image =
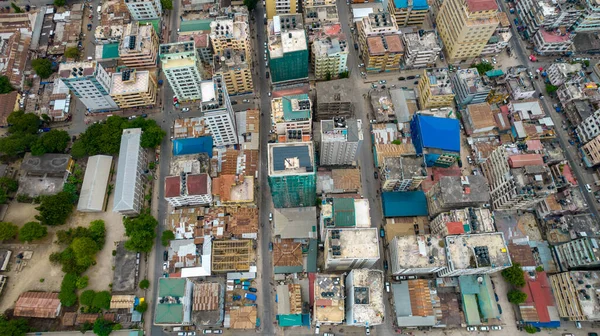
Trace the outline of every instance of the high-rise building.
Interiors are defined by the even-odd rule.
[[[443,239],[437,236],[427,235],[409,235],[405,236],[397,236],[393,238],[389,244],[391,273],[394,275],[432,274],[446,269],[447,265],[446,256],[443,249],[440,244],[444,243]]]
[[[395,19],[396,23],[399,27],[414,26],[421,26],[426,18],[429,11],[429,6],[427,0],[393,0],[388,2],[388,9],[393,18]]]
[[[160,19],[163,12],[161,2],[160,0],[125,0],[125,3],[131,15],[131,18],[136,21]]]
[[[465,106],[471,104],[477,104],[485,102],[491,90],[491,88],[483,79],[476,68],[470,68],[466,69],[458,70],[451,81],[456,94],[455,98],[458,105]]]
[[[573,45],[573,39],[575,35],[570,33],[562,27],[554,31],[547,31],[544,29],[539,30],[533,37],[534,48],[538,54],[543,56],[556,55],[562,55],[569,51]]]
[[[302,22],[302,15],[298,14],[278,15],[268,22],[268,57],[272,83],[277,84],[277,83],[290,82],[304,80],[308,79],[309,60],[308,45],[305,31]]]
[[[421,68],[430,66],[435,64],[441,49],[435,31],[428,31],[421,33],[406,33],[402,35],[405,51],[402,61],[403,61],[404,68],[408,69],[413,68]]]
[[[136,21],[135,21],[128,24],[125,28],[122,40],[119,49],[119,56],[122,63],[128,67],[135,68],[156,67],[157,65],[158,47],[159,46],[158,37],[151,23],[143,25]]]
[[[356,165],[357,156],[361,147],[363,138],[362,121],[359,119],[350,119],[348,120],[343,117],[337,117],[332,120],[321,120],[320,145],[320,164],[325,166],[328,165]]]
[[[152,106],[156,104],[157,92],[157,82],[155,78],[155,74],[148,71],[137,71],[133,69],[125,69],[120,72],[112,74],[112,78],[110,92],[111,96],[121,109]]]
[[[271,105],[272,121],[275,126],[275,131],[278,137],[278,142],[297,142],[310,141],[312,134],[312,104],[308,94],[298,94],[300,95],[285,96],[278,98],[272,98]]]
[[[176,207],[209,204],[212,202],[211,178],[207,173],[200,174],[195,174],[182,171],[180,175],[165,177],[165,198],[171,206]]]
[[[600,264],[600,252],[598,239],[593,237],[582,237],[559,245],[555,246],[558,261],[563,270],[570,270],[579,268],[596,267]]]
[[[200,71],[200,62],[193,40],[186,42],[179,42],[160,45],[160,57],[162,69],[178,100],[182,101],[197,100],[202,98],[200,83],[202,82]]]
[[[384,276],[383,271],[371,269],[360,269],[354,268],[348,274],[346,278],[346,324],[353,326],[373,326],[383,324],[384,318],[384,301],[383,297],[384,289]]]
[[[231,95],[252,93],[253,89],[252,68],[250,67],[244,52],[231,49],[227,49],[221,53],[215,53],[213,62],[214,68],[213,74],[222,76],[226,86],[227,90]]]
[[[582,7],[575,3],[571,2],[556,2],[549,0],[523,0],[515,3],[516,11],[522,26],[525,27],[524,33],[526,37],[532,37],[541,29],[555,29],[559,27],[565,27],[569,28],[575,24],[581,17],[584,11]]]
[[[473,175],[469,176],[443,176],[426,194],[428,202],[429,216],[435,216],[443,212],[455,209],[459,209],[467,207],[476,207],[489,206],[490,198],[490,194],[488,184],[484,176],[478,175]]]
[[[337,78],[342,73],[348,70],[346,65],[348,56],[348,46],[346,38],[341,29],[341,24],[337,24],[324,26],[322,30],[314,34],[312,45],[311,62],[313,66],[315,75],[317,79]]]
[[[382,184],[382,190],[389,192],[395,191],[400,192],[416,190],[427,177],[427,171],[424,165],[424,161],[422,157],[397,156],[399,157],[385,157],[380,169],[380,173]]]
[[[551,287],[556,300],[556,306],[560,317],[565,320],[574,321],[600,321],[600,300],[597,293],[597,288],[600,288],[600,271],[571,271],[550,275],[549,278]]]
[[[443,2],[436,20],[439,33],[443,43],[449,61],[454,62],[454,61],[478,57],[490,39],[499,23],[497,16],[498,6],[494,0],[448,0]]]
[[[465,275],[492,274],[503,270],[512,266],[511,258],[502,232],[487,233],[464,235],[453,235],[445,237],[445,249],[447,264],[447,268],[438,272],[438,277],[449,277]]]
[[[272,19],[276,16],[282,14],[294,14],[298,12],[299,8],[298,0],[266,0],[266,11],[267,19]],[[319,2],[322,0],[316,0],[312,2]],[[326,0],[322,2],[326,2]]]
[[[452,107],[454,103],[454,99],[455,95],[453,91],[449,74],[447,69],[441,69],[430,69],[424,70],[418,84],[419,94],[419,105],[421,109],[437,108],[444,107]]]
[[[581,150],[583,154],[583,161],[587,167],[593,167],[600,164],[600,134],[594,138],[581,147]]]
[[[144,191],[143,173],[147,168],[146,152],[141,147],[142,128],[123,129],[121,141],[118,163],[113,204],[113,211],[125,216],[135,216],[139,215],[143,205]]]
[[[355,268],[370,268],[380,259],[380,252],[378,246],[378,241],[379,237],[377,228],[370,227],[368,228],[344,228],[326,229],[323,239],[324,243],[324,257],[325,269],[332,271],[348,271]]]
[[[582,14],[578,18],[575,24],[575,31],[577,32],[596,31],[600,30],[600,5],[597,1],[591,0],[586,0],[575,3],[565,2],[579,9],[582,4],[585,8]]]
[[[268,144],[268,175],[268,180],[275,208],[285,208],[314,206],[316,199],[316,170],[314,156],[313,142],[295,142],[293,143],[272,143]]]
[[[484,47],[481,53],[482,56],[491,55],[497,55],[503,51],[508,45],[512,36],[511,27],[511,23],[506,13],[504,12],[498,12],[497,15],[499,22],[499,24],[491,37],[488,42]]]
[[[202,101],[201,106],[202,117],[206,125],[212,134],[214,146],[234,145],[238,143],[237,132],[235,116],[225,84],[221,76],[215,75],[212,80],[202,81],[200,84]]]
[[[364,17],[356,23],[358,35],[361,56],[367,72],[383,72],[399,70],[401,58],[404,54],[404,47],[401,36],[398,33],[398,27],[395,21],[388,12],[381,12],[379,13],[371,13]]]
[[[585,144],[589,142],[599,135],[600,135],[600,110],[597,110],[579,124],[576,129],[576,133],[581,142]]]
[[[580,63],[571,64],[567,63],[552,63],[547,69],[547,75],[549,80],[551,84],[555,86],[559,86],[565,82],[572,83],[576,82],[579,83],[585,78],[585,74],[582,70],[582,64]]]
[[[101,64],[94,61],[88,61],[86,62],[79,62],[61,63],[59,66],[59,76],[62,81],[86,107],[89,112],[105,112],[117,110],[118,106],[109,94],[111,85],[111,77]]]
[[[429,226],[432,234],[440,235],[444,237],[450,235],[496,232],[492,215],[492,213],[489,208],[478,208],[468,207],[470,208],[457,209],[442,213],[437,216],[431,221]]]

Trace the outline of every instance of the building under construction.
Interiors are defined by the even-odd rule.
[[[252,245],[252,240],[226,240],[222,241],[213,241],[212,266],[213,273],[240,272],[249,272],[251,264],[255,263]]]

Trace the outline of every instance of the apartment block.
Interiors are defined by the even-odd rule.
[[[577,127],[575,131],[577,135],[580,140],[584,144],[589,142],[599,135],[600,135],[600,110],[597,110],[581,122]]]
[[[408,235],[406,236],[395,236],[389,244],[391,273],[394,275],[418,275],[433,274],[446,269],[447,263],[444,248],[439,246],[444,244],[444,240],[438,236],[430,235]]]
[[[595,290],[600,287],[600,272],[596,271],[571,271],[552,275],[549,276],[550,283],[553,291],[559,316],[563,319],[571,321],[600,321],[600,300]]]
[[[549,80],[552,85],[559,86],[566,82],[571,83],[577,82],[581,82],[585,78],[585,74],[582,70],[582,63],[569,64],[571,63],[553,63],[546,69],[547,75]]]
[[[151,20],[156,19],[160,19],[163,13],[162,5],[160,0],[124,0],[132,19],[136,21]]]
[[[583,155],[583,161],[587,167],[593,167],[600,164],[600,135],[594,138],[581,147],[581,151]]]
[[[152,106],[156,104],[157,94],[157,82],[154,73],[147,71],[139,71],[132,69],[125,69],[118,73],[113,73],[111,82],[110,95],[121,109]]]
[[[287,208],[313,206],[316,201],[316,172],[313,143],[311,142],[295,142],[293,143],[272,143],[268,144],[268,180],[275,208]]]
[[[429,6],[426,0],[394,0],[392,1],[388,1],[388,10],[394,19],[398,27],[415,26],[421,26],[426,18],[429,11]]]
[[[447,269],[438,272],[438,277],[450,277],[464,275],[490,274],[495,273],[512,266],[512,262],[503,233],[489,233],[447,236],[445,239],[445,248],[447,264]]]
[[[89,112],[107,112],[117,110],[119,107],[109,94],[111,85],[111,77],[101,64],[94,61],[88,61],[86,62],[78,62],[60,63],[58,72],[60,79],[86,107]]]
[[[126,25],[121,43],[119,47],[119,56],[122,63],[126,66],[132,68],[153,68],[157,66],[157,61],[159,44],[158,37],[151,23],[148,23],[141,26],[139,22],[135,21]]]
[[[389,13],[385,12],[379,13],[371,13],[364,17],[356,23],[358,35],[360,50],[365,66],[366,72],[386,72],[399,70],[401,60],[404,53],[404,47],[401,36],[398,33],[398,27]]]
[[[492,214],[489,208],[481,208],[469,207],[467,208],[451,210],[450,211],[441,213],[432,220],[429,225],[431,234],[439,235],[444,237],[450,235],[468,234],[477,233],[490,233],[496,231]]]
[[[424,70],[418,84],[419,96],[419,105],[421,109],[437,108],[444,107],[452,107],[454,104],[454,99],[455,95],[453,91],[449,74],[447,69],[441,69],[437,68],[433,69]]]
[[[208,174],[194,174],[182,172],[181,176],[171,176],[165,177],[165,198],[171,206],[176,207],[209,204],[212,202],[211,186],[211,180]]]
[[[583,13],[583,8],[576,3],[562,2],[554,2],[550,0],[536,1],[538,0],[524,0],[515,3],[516,11],[519,19],[526,28],[524,32],[526,37],[533,37],[540,29],[555,29],[559,27],[564,27],[569,28],[575,24],[581,17]]]
[[[280,15],[273,17],[273,20],[268,21],[268,56],[271,79],[272,83],[287,83],[306,80],[308,78],[309,60],[309,56],[307,39],[302,20],[302,15],[298,14]]]
[[[232,95],[252,93],[254,89],[252,75],[252,70],[246,57],[245,51],[240,51],[232,49],[226,49],[225,51],[215,54],[213,63],[214,69],[213,73],[222,77],[226,86],[228,93]]]
[[[186,101],[203,99],[200,84],[202,80],[199,69],[201,68],[200,62],[193,40],[186,42],[179,42],[160,45],[160,55],[161,67],[170,85],[179,101]]]
[[[458,60],[469,59],[479,56],[493,34],[499,23],[497,16],[498,7],[494,0],[449,0],[443,2],[436,19],[437,27],[445,49],[449,61],[454,62]]]
[[[459,209],[467,207],[477,207],[488,206],[490,201],[490,196],[488,184],[484,176],[479,175],[473,175],[469,176],[447,176],[441,177],[439,181],[426,193],[428,204],[429,215],[434,216],[453,209]]]
[[[345,287],[344,274],[325,274],[317,273],[315,275],[313,292],[314,294],[313,321],[319,325],[334,325],[343,324],[345,317],[345,298],[346,292]]]
[[[320,124],[321,128],[320,135],[320,165],[326,166],[331,165],[341,166],[346,165],[356,165],[357,157],[362,144],[363,138],[362,120],[358,119],[346,119],[343,117],[335,118],[332,120],[322,120]]]
[[[283,14],[294,14],[299,12],[299,7],[298,0],[266,0],[266,5],[265,7],[266,11],[267,19],[273,19],[275,16]],[[319,0],[318,0],[312,2],[317,3],[322,2]]]
[[[462,69],[457,71],[455,75],[451,80],[454,90],[456,94],[455,98],[458,105],[463,106],[471,104],[477,104],[485,102],[491,90],[491,86],[486,83],[476,68],[469,68],[467,69]]]
[[[335,78],[339,77],[339,74],[347,71],[348,45],[345,35],[341,29],[341,24],[325,25],[321,31],[313,36],[312,43],[311,62],[316,78],[321,80]]]
[[[581,268],[590,268],[600,266],[600,252],[598,239],[593,237],[581,237],[559,245],[555,246],[556,255],[562,270],[571,270]]]
[[[334,229],[326,229],[323,239],[324,243],[325,263],[325,269],[329,271],[347,271],[358,268],[371,268],[380,259],[378,240],[378,232],[377,228],[336,228]]]
[[[299,94],[301,95],[284,96],[280,98],[273,98],[271,102],[272,119],[279,142],[295,142],[310,141],[312,133],[312,104],[307,94]]]
[[[506,12],[498,12],[497,15],[499,23],[493,34],[484,47],[481,52],[481,56],[490,55],[497,55],[506,49],[512,37],[511,27],[511,23],[507,16]]]
[[[510,94],[511,98],[514,100],[529,99],[534,97],[536,90],[533,85],[533,81],[525,71],[507,73],[505,80],[507,89]]]
[[[123,129],[118,162],[114,196],[113,203],[113,211],[125,216],[135,216],[139,215],[142,208],[144,196],[144,172],[147,168],[147,163],[146,152],[141,146],[142,128]]]
[[[347,301],[346,308],[346,324],[353,326],[373,326],[383,324],[385,310],[383,298],[384,288],[384,276],[383,271],[379,270],[363,269],[352,269],[346,277],[346,297]]]
[[[585,0],[572,5],[584,6],[583,12],[575,24],[575,32],[588,32],[598,31],[600,28],[600,5],[597,1],[589,0]]]
[[[402,40],[404,44],[405,52],[402,61],[403,67],[406,69],[428,67],[435,64],[442,49],[439,43],[435,31],[428,31],[421,33],[406,33],[402,35]]]
[[[401,156],[397,157],[385,157],[380,169],[380,177],[382,184],[382,190],[389,192],[395,191],[398,192],[411,191],[417,189],[427,177],[427,171],[424,165],[424,161],[422,157]]]
[[[231,50],[244,53],[245,57],[244,61],[250,64],[252,63],[252,53],[250,45],[249,21],[247,8],[244,6],[237,6],[226,9],[225,15],[219,16],[210,22],[210,40],[213,50],[213,54],[225,55],[227,50]]]
[[[533,41],[534,47],[537,53],[542,56],[558,55],[562,55],[570,50],[573,45],[573,35],[568,32],[563,28],[560,28],[554,31],[539,30],[533,37]]]
[[[201,94],[201,106],[202,117],[206,125],[210,131],[213,138],[214,146],[234,145],[238,144],[237,131],[235,116],[227,90],[223,79],[220,75],[216,75],[210,80],[200,82]]]

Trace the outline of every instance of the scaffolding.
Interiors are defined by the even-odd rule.
[[[212,270],[215,272],[248,272],[250,268],[253,259],[252,244],[252,240],[227,240],[223,241],[213,241],[212,266]]]

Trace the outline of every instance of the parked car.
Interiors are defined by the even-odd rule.
[[[237,105],[239,103],[236,101],[231,101],[232,106],[233,105]]]
[[[387,260],[384,260],[383,264],[384,268],[384,270],[388,270],[388,264]]]
[[[182,108],[182,112],[186,112],[190,111],[190,108],[184,107],[186,108]]]
[[[270,76],[268,71],[267,73],[266,71],[266,78],[269,79],[269,75]]]
[[[385,236],[385,232],[384,228],[380,228],[380,237],[384,238]]]
[[[273,250],[273,244],[271,241],[269,244],[269,251],[272,252]]]
[[[213,329],[213,334],[223,334],[223,330],[219,329],[215,329],[214,331]]]
[[[369,336],[370,334],[370,327],[368,326],[366,326],[366,335]]]
[[[587,192],[591,193],[592,192],[592,188],[591,188],[590,184],[586,184],[585,187],[587,191]]]
[[[477,328],[473,326],[468,326],[467,329],[467,331],[471,331],[472,332],[477,331]]]
[[[245,103],[249,103],[251,101],[249,99],[245,99],[241,102]]]
[[[385,80],[379,80],[379,84],[385,84],[388,82]]]
[[[88,24],[87,26],[87,30],[90,31],[91,31],[92,27],[92,24]]]
[[[373,89],[374,89],[378,87],[377,84],[372,83],[372,85],[371,85]]]
[[[268,96],[271,97],[272,93],[270,92],[269,91]]]
[[[203,329],[203,334],[213,334],[213,330],[211,329],[205,329],[204,331]]]
[[[270,211],[269,216],[269,221],[272,221],[273,219],[273,215]]]
[[[499,313],[502,314],[502,309],[499,303],[497,305]]]
[[[374,173],[374,178],[377,179],[378,179],[378,173],[376,170]]]
[[[407,79],[404,77],[399,77],[398,79],[399,81],[403,81]]]
[[[409,76],[407,77],[406,78],[406,79],[411,80],[415,79],[417,77],[413,76]]]
[[[248,290],[253,293],[256,293],[257,291],[257,289],[252,287],[249,287]]]
[[[168,251],[164,251],[163,256],[164,261],[167,261],[168,259]]]
[[[490,328],[487,326],[480,326],[479,329],[479,331],[490,331]]]
[[[389,282],[385,282],[385,284],[386,292],[388,292],[389,294],[390,290],[390,284]]]
[[[163,264],[163,270],[167,270],[168,268],[168,264],[169,263],[165,262]]]
[[[320,333],[320,325],[316,325],[315,328],[315,334],[319,335]]]
[[[149,116],[147,114],[143,114],[139,117],[143,118],[147,118]]]
[[[501,326],[491,326],[491,330],[495,331],[499,331],[503,329],[502,328]]]

